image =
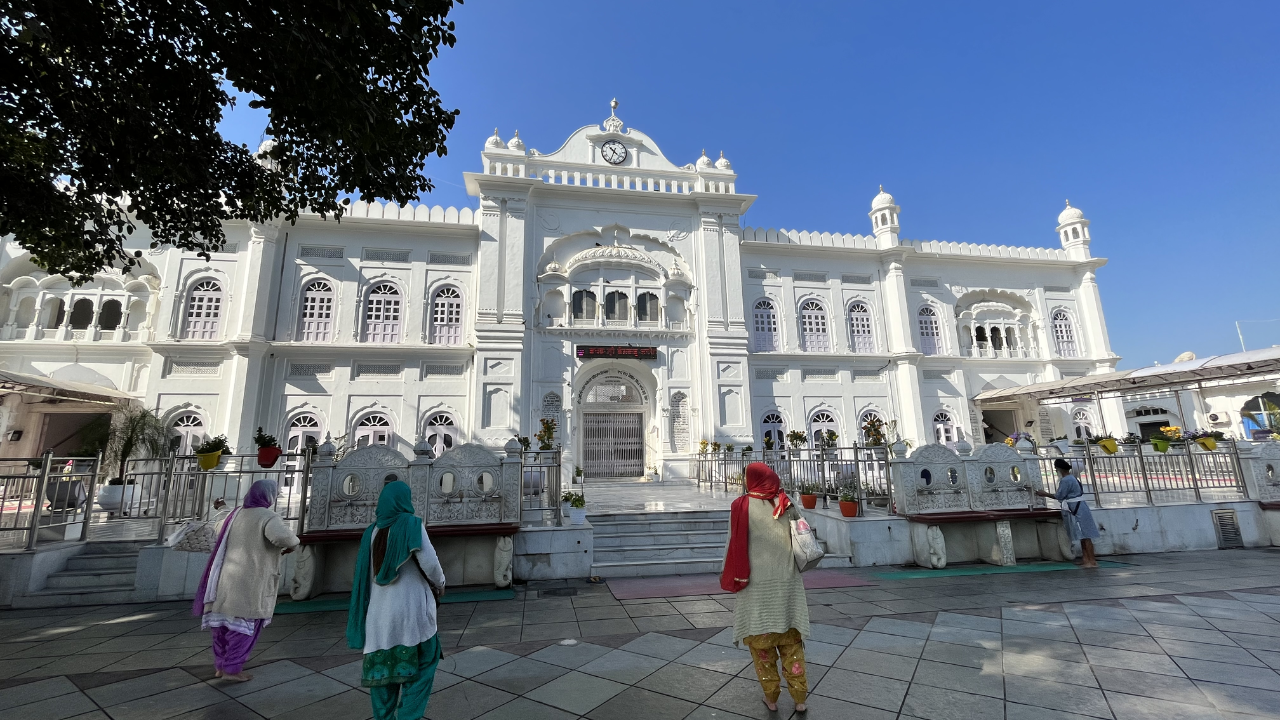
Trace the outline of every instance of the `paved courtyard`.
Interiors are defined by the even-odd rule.
[[[808,592],[814,624],[807,650],[811,690],[809,718],[878,718],[1141,719],[1280,717],[1280,551],[1261,549],[1119,557],[1103,570],[993,573],[994,568],[959,568],[944,574],[888,569],[847,571],[876,585]],[[510,601],[447,604],[441,608],[441,636],[447,647],[427,716],[435,720],[632,720],[727,720],[799,717],[784,692],[777,714],[766,711],[747,654],[731,645],[731,595],[616,600],[606,585],[558,581],[528,585]],[[344,646],[345,612],[281,614],[265,632],[249,668],[255,679],[242,685],[214,679],[207,639],[185,602],[147,605],[0,612],[0,716],[8,720],[104,719],[359,719],[371,717],[368,697],[359,687],[359,655]]]

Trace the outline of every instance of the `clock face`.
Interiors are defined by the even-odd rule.
[[[627,159],[628,153],[627,148],[620,142],[616,140],[609,140],[601,146],[601,151],[603,159],[607,162],[613,165],[619,165]]]

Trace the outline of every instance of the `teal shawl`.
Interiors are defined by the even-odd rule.
[[[375,523],[369,526],[363,534],[356,560],[346,635],[349,648],[363,649],[365,642],[365,625],[370,595],[370,568],[373,536],[375,528],[384,529],[387,534],[386,552],[381,566],[373,580],[383,586],[391,584],[398,576],[401,566],[411,559],[411,554],[422,547],[422,520],[414,514],[411,489],[403,481],[395,481],[385,485],[378,499]]]

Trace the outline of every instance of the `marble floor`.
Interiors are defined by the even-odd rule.
[[[732,645],[732,595],[617,600],[606,584],[558,580],[520,586],[515,600],[442,605],[439,636],[446,647],[427,714],[432,720],[667,720],[882,719],[1119,720],[1280,718],[1280,551],[1255,549],[1115,557],[1117,564],[1103,569],[932,577],[895,577],[893,569],[847,570],[875,585],[808,592],[812,631],[807,646],[809,713],[799,716],[785,692],[775,714],[765,709],[747,652]],[[0,612],[0,715],[7,720],[258,720],[363,720],[372,716],[368,695],[359,687],[360,654],[345,647],[345,611],[281,615],[265,630],[248,668],[254,680],[240,685],[214,679],[207,639],[187,602]]]

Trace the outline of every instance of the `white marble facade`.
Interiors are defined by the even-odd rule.
[[[1119,360],[1110,349],[1094,271],[1106,261],[1090,255],[1089,220],[1069,205],[1039,237],[1054,247],[1017,247],[902,239],[900,207],[888,192],[873,195],[863,235],[752,228],[744,220],[755,196],[742,193],[729,160],[704,156],[681,166],[667,159],[653,140],[614,115],[576,131],[553,153],[527,149],[520,137],[487,139],[478,172],[464,175],[479,208],[450,209],[359,202],[340,223],[304,215],[295,225],[227,225],[228,245],[208,261],[188,252],[149,249],[144,227],[129,244],[144,250],[143,267],[126,276],[108,274],[79,289],[39,271],[14,243],[5,245],[0,263],[0,362],[9,370],[102,384],[127,391],[163,413],[184,448],[204,436],[223,434],[246,452],[259,425],[294,447],[328,433],[354,444],[387,443],[408,457],[420,437],[441,449],[467,441],[499,448],[515,434],[534,436],[541,417],[557,418],[568,465],[585,465],[586,446],[631,453],[629,461],[681,475],[700,438],[760,448],[765,433],[832,428],[848,443],[868,411],[896,420],[907,439],[983,442],[982,421],[969,398],[982,390],[1107,371]],[[655,348],[655,359],[576,358],[583,346]],[[1072,420],[1065,410],[1033,416],[1018,408],[1008,423],[1051,423],[1055,434],[1066,434]],[[582,435],[589,415],[605,412],[634,419],[607,427],[593,425],[590,444]],[[0,447],[9,457],[39,450],[32,447]],[[11,410],[3,419],[11,427],[22,419]]]

